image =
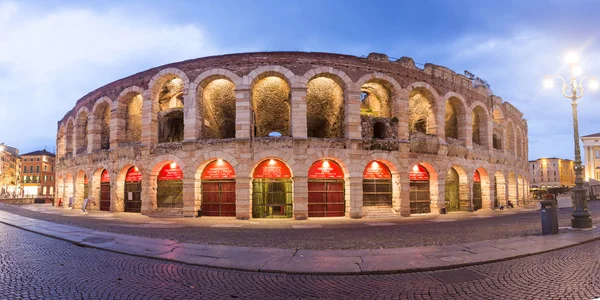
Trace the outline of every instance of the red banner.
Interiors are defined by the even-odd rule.
[[[473,177],[474,182],[481,182],[480,175],[478,171],[476,170]]]
[[[182,170],[174,163],[170,163],[163,166],[158,175],[157,180],[180,180],[183,178],[183,174]]]
[[[418,165],[413,166],[409,175],[411,181],[426,181],[430,180],[428,171],[421,165],[417,164]]]
[[[201,176],[201,180],[222,179],[235,179],[235,171],[231,165],[227,162],[222,160],[218,160],[208,164],[204,169]]]
[[[380,162],[376,161],[371,161],[373,162],[368,163],[363,173],[363,178],[366,179],[391,179],[391,174],[387,166],[384,164]]]
[[[109,183],[110,181],[110,174],[106,171],[108,170],[104,170],[101,175],[101,179],[100,182],[103,183]]]
[[[308,174],[308,178],[317,179],[343,179],[344,175],[342,169],[336,162],[328,160],[322,160],[314,163],[310,168]]]
[[[260,163],[255,169],[253,174],[253,178],[291,178],[291,172],[287,166],[283,162],[273,159],[269,159],[271,160],[266,160]]]
[[[128,171],[125,180],[125,182],[138,182],[142,180],[142,175],[138,168],[135,167],[131,167]]]

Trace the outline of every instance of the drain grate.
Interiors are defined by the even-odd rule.
[[[82,241],[88,242],[94,244],[99,244],[112,241],[114,240],[114,238],[96,237],[89,237],[91,238],[86,238]]]
[[[487,277],[485,276],[465,268],[461,268],[463,269],[459,269],[444,271],[438,271],[433,273],[433,276],[441,282],[445,284],[451,284],[484,279]]]

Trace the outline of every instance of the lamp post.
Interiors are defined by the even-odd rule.
[[[568,81],[559,76],[546,76],[545,81],[546,87],[552,87],[553,83],[553,78],[560,78],[562,81],[562,95],[566,98],[570,99],[572,108],[574,135],[574,142],[575,164],[574,168],[575,174],[575,186],[572,190],[575,207],[572,216],[571,222],[572,228],[578,228],[583,229],[588,228],[592,228],[592,219],[587,207],[586,196],[586,192],[583,187],[582,166],[580,151],[577,110],[577,100],[584,96],[584,81],[588,77],[582,77],[578,82],[576,76],[581,75],[581,68],[578,63],[579,59],[576,53],[569,53],[566,58],[567,62],[570,65],[571,77]],[[591,78],[589,85],[590,89],[594,90],[598,87],[598,83],[595,78]]]

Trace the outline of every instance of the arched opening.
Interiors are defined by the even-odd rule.
[[[519,174],[517,181],[517,186],[518,190],[517,195],[517,200],[518,205],[522,205],[523,204],[524,196],[524,180],[522,176],[520,175]]]
[[[103,211],[110,211],[110,205],[111,199],[110,195],[111,191],[110,179],[110,175],[107,170],[103,170],[101,174],[100,181],[100,191],[99,200],[100,210]]]
[[[494,133],[493,136],[493,148],[498,150],[502,149],[502,145],[500,135],[496,133]]]
[[[307,121],[308,137],[323,138],[340,138],[344,136],[343,132],[344,112],[344,92],[340,84],[331,78],[321,76],[314,78],[308,82],[306,98],[307,104]]]
[[[177,109],[170,111],[166,114],[159,116],[160,124],[159,143],[182,142],[184,135],[184,115],[182,110]]]
[[[506,200],[510,200],[515,206],[517,203],[518,192],[517,183],[517,179],[515,173],[510,172],[508,176],[508,199]]]
[[[218,78],[209,82],[206,86],[202,88],[202,110],[203,128],[202,132],[203,138],[208,139],[235,138],[236,97],[235,92],[235,87],[234,83],[227,79],[223,78]]]
[[[419,164],[413,166],[409,174],[410,182],[409,184],[410,188],[410,194],[409,198],[411,215],[412,214],[431,213],[431,208],[430,179],[429,173],[425,167]]]
[[[82,154],[87,153],[88,145],[88,115],[86,111],[82,111],[77,117],[76,124],[76,133],[75,137],[76,143],[76,154]]]
[[[515,153],[515,131],[514,126],[512,122],[508,122],[507,127],[507,131],[506,142],[507,150],[514,155]]]
[[[290,85],[283,79],[276,76],[268,76],[257,81],[252,88],[252,98],[253,112],[254,136],[259,137],[276,136],[289,136],[290,120]]]
[[[373,139],[385,139],[386,137],[386,125],[382,122],[375,122],[373,126]]]
[[[73,205],[73,201],[74,183],[73,176],[70,174],[65,175],[64,192],[63,207],[70,207]]]
[[[180,142],[183,140],[184,134],[184,120],[183,115],[184,100],[183,93],[184,83],[182,79],[178,77],[173,77],[165,82],[161,87],[158,97],[158,103],[159,109],[158,116],[159,132],[158,141],[159,143]]]
[[[201,176],[202,199],[201,210],[203,216],[236,216],[235,172],[232,166],[227,162],[221,159],[218,159],[208,164],[204,169]]]
[[[447,174],[445,184],[445,207],[448,212],[459,211],[461,207],[460,202],[460,191],[459,184],[460,186],[459,176],[458,172],[454,168],[450,168]]]
[[[74,132],[74,128],[73,121],[70,119],[67,124],[66,133],[66,150],[65,155],[72,155],[73,153],[73,149],[74,145],[73,144]]]
[[[389,118],[392,116],[392,93],[388,83],[377,80],[366,82],[361,88],[362,95],[361,98],[361,115],[376,117]]]
[[[435,134],[435,117],[433,109],[434,103],[434,99],[430,92],[420,88],[412,90],[409,95],[409,133]]]
[[[97,130],[96,135],[99,143],[95,149],[110,149],[110,117],[111,119],[110,110],[110,106],[107,102],[103,102],[98,105],[95,112],[95,117],[97,126],[96,129]]]
[[[324,159],[313,163],[309,169],[308,176],[308,217],[336,217],[345,215],[345,192],[344,174],[342,168],[334,161]]]
[[[252,209],[252,218],[291,218],[293,213],[292,190],[292,185],[291,172],[285,163],[277,159],[269,159],[263,161],[257,165],[253,172]]]
[[[126,141],[131,142],[140,142],[142,133],[142,106],[143,98],[140,93],[132,93],[126,97],[125,119],[124,117],[125,123],[124,132]]]
[[[363,175],[363,206],[369,206],[392,207],[392,176],[389,168],[383,162],[377,161],[370,161],[364,170]]]
[[[175,162],[165,163],[160,170],[157,177],[157,186],[156,195],[158,208],[183,208],[183,173],[180,167]]]
[[[445,137],[448,142],[460,141],[464,144],[465,138],[465,108],[463,102],[459,98],[455,97],[450,97],[445,104]]]
[[[495,173],[494,178],[494,203],[495,207],[499,207],[501,205],[506,205],[506,184],[504,175],[500,172],[499,171]]]
[[[523,157],[523,141],[522,136],[520,128],[518,131],[517,129],[516,142],[516,148],[517,158],[520,159]]]
[[[82,208],[84,201],[84,199],[88,198],[89,191],[88,188],[89,181],[87,176],[83,170],[80,170],[77,174],[75,181],[75,194],[74,198],[72,202],[72,207],[76,209]]]
[[[57,182],[57,187],[56,194],[54,200],[54,206],[62,206],[64,194],[65,187],[64,186],[64,181],[62,176],[61,176],[57,179],[56,184]]]
[[[128,170],[125,177],[124,184],[124,211],[129,212],[140,213],[141,211],[142,174],[137,167],[132,166]]]
[[[480,174],[478,170],[477,169],[474,173],[473,178],[473,209],[474,211],[478,210],[482,208],[482,192],[481,179]]]
[[[488,145],[488,136],[487,131],[488,129],[487,114],[484,109],[480,106],[476,106],[472,112],[472,140],[473,144],[482,146],[487,147]]]

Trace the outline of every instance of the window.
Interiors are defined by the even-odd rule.
[[[28,167],[24,166],[23,171],[23,173],[27,173],[27,168]]]
[[[47,171],[47,165],[44,166],[44,171]]]
[[[600,159],[600,150],[595,150],[595,155],[596,159]]]
[[[40,158],[37,158],[36,161],[40,161]]]
[[[556,176],[556,171],[554,171],[554,176]]]
[[[47,175],[44,175],[44,181],[42,182],[47,182]]]
[[[30,166],[30,168],[29,173],[33,173],[33,166]]]
[[[36,173],[39,173],[40,171],[40,166],[38,166],[40,165],[36,166]]]
[[[54,172],[54,167],[50,168],[52,169],[52,172]]]

